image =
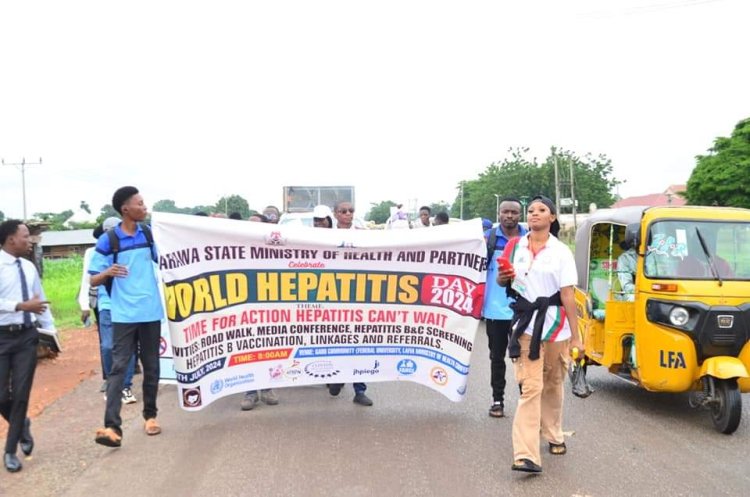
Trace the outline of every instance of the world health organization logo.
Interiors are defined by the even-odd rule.
[[[221,379],[217,379],[211,383],[210,388],[211,393],[215,395],[219,393],[223,390],[224,384],[223,380]]]
[[[397,370],[400,374],[405,375],[410,375],[415,373],[417,369],[417,364],[413,360],[409,359],[404,359],[399,361],[397,365]]]

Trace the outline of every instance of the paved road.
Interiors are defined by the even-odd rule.
[[[477,341],[467,401],[454,404],[428,388],[405,382],[371,384],[369,392],[376,405],[368,409],[353,404],[350,385],[335,399],[321,386],[280,390],[281,404],[274,407],[262,405],[251,412],[239,411],[239,397],[224,398],[196,414],[180,411],[174,386],[164,386],[160,393],[160,420],[165,430],[159,437],[147,437],[141,431],[140,403],[124,407],[125,435],[123,448],[112,450],[93,444],[93,434],[104,413],[97,378],[84,382],[78,389],[49,408],[32,426],[38,442],[33,458],[19,474],[0,473],[0,495],[92,497],[97,496],[320,496],[347,497],[370,496],[668,496],[749,495],[750,491],[750,395],[743,395],[743,420],[738,431],[730,437],[714,432],[707,412],[688,409],[686,395],[650,394],[595,369],[589,375],[598,392],[586,400],[566,397],[565,430],[571,433],[566,457],[544,456],[544,475],[526,476],[511,472],[511,419],[488,418],[489,392],[486,341],[482,327]],[[509,388],[509,406],[514,408],[517,397],[516,388]]]

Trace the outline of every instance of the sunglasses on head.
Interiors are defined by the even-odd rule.
[[[340,209],[338,212],[341,214],[352,213],[352,215],[355,211],[355,209],[354,208],[350,208],[348,209]]]

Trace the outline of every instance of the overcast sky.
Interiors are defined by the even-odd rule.
[[[140,188],[148,204],[168,197],[181,206],[215,203],[223,194],[241,194],[255,209],[282,202],[283,185],[355,185],[358,211],[363,215],[370,203],[386,200],[418,204],[454,200],[461,179],[472,179],[514,146],[528,146],[541,158],[553,144],[581,153],[603,153],[612,158],[623,196],[663,191],[669,184],[686,182],[699,154],[706,150],[717,136],[728,136],[738,121],[750,116],[750,68],[746,41],[750,8],[748,0],[597,0],[451,1],[430,0],[175,1],[21,1],[0,5],[0,157],[7,162],[44,162],[26,168],[27,213],[73,209],[84,199],[98,212],[117,187],[130,183]],[[21,173],[17,167],[0,166],[0,209],[8,216],[22,216]]]

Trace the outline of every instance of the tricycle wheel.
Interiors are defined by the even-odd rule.
[[[726,434],[731,434],[738,428],[741,416],[741,397],[736,379],[731,379],[723,380],[715,379],[715,396],[714,401],[711,405],[711,413],[713,424],[717,431]]]

